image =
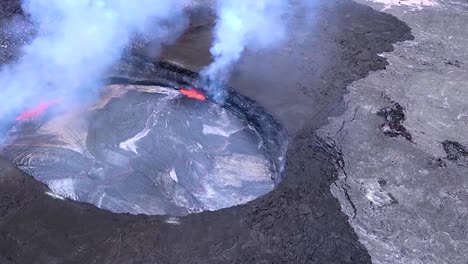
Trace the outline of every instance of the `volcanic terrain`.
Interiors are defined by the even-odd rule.
[[[179,88],[204,88],[197,73],[212,60],[208,51],[212,41],[213,18],[210,1],[200,1],[194,5],[189,30],[155,57],[152,42],[135,45],[105,77],[106,86],[100,100],[92,105],[55,114],[53,108],[60,108],[60,102],[50,106],[38,117],[1,120],[10,127],[0,163],[0,263],[372,263],[463,263],[461,250],[466,233],[462,210],[433,208],[422,193],[432,190],[422,177],[443,177],[445,168],[449,169],[448,183],[463,182],[458,178],[466,164],[466,149],[454,135],[444,139],[439,155],[428,154],[437,139],[430,134],[426,123],[416,122],[417,111],[410,107],[420,93],[405,97],[394,87],[404,87],[397,81],[425,71],[427,66],[440,74],[442,67],[464,68],[463,62],[450,57],[441,65],[427,59],[436,56],[419,51],[413,58],[410,51],[416,44],[410,28],[396,17],[366,6],[367,1],[335,0],[317,6],[312,23],[304,23],[304,13],[293,17],[289,26],[291,39],[269,52],[246,51],[226,85],[227,101],[222,105]],[[24,25],[24,39],[12,39],[3,29],[2,61],[8,62],[15,58],[18,45],[33,31]],[[423,17],[426,11],[411,11],[411,7],[398,7],[394,14],[411,21],[414,28],[424,23],[405,14],[410,11]],[[21,12],[16,1],[4,1],[2,10],[5,17]],[[427,257],[423,238],[431,239],[435,256]],[[435,74],[409,82],[419,87],[436,87],[423,82]],[[445,231],[444,224],[451,215],[457,216],[458,222]],[[444,220],[429,222],[437,216],[436,212],[445,211]],[[446,199],[460,199],[450,190],[443,194]],[[421,29],[416,36],[431,39],[432,35]],[[388,63],[382,53],[398,52]],[[401,193],[418,195],[415,203]],[[407,65],[414,62],[401,73],[395,65]],[[441,230],[434,239],[427,230]],[[421,45],[441,46],[426,39]],[[421,204],[426,205],[421,213],[405,214],[418,211]],[[418,161],[426,167],[415,167]]]

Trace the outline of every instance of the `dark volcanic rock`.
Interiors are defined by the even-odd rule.
[[[402,124],[405,120],[404,108],[398,103],[394,103],[394,106],[384,108],[380,110],[377,114],[380,116],[384,117],[385,121],[386,122],[381,125],[381,129],[385,135],[392,137],[402,136],[408,141],[412,142],[412,137],[408,130]]]
[[[442,143],[444,150],[447,154],[447,159],[456,163],[462,166],[464,166],[468,167],[468,148],[457,142],[447,140],[443,142]]]
[[[316,17],[319,22],[316,32],[294,35],[292,41],[281,52],[248,56],[231,81],[235,88],[261,104],[292,133],[287,153],[287,164],[283,181],[271,192],[247,204],[212,212],[204,212],[177,218],[173,217],[115,214],[90,205],[67,200],[54,199],[44,194],[48,190],[46,186],[17,170],[9,163],[1,160],[0,183],[0,260],[10,263],[263,263],[370,263],[370,257],[347,221],[347,217],[340,209],[340,205],[330,192],[330,185],[336,178],[335,160],[339,158],[336,150],[315,137],[314,133],[331,115],[340,113],[343,108],[342,98],[346,85],[367,75],[369,71],[383,69],[387,62],[376,54],[392,50],[391,43],[411,38],[408,26],[389,15],[385,15],[350,1],[339,1],[316,12]],[[150,76],[158,74],[133,64],[131,75]],[[178,54],[178,42],[170,54]],[[181,83],[174,78],[165,77],[166,81]],[[186,49],[192,46],[188,43],[183,43]],[[317,71],[325,61],[327,66]]]
[[[433,158],[429,161],[429,165],[431,165],[433,167],[439,168],[443,168],[447,167],[447,165],[445,161],[441,158]]]
[[[16,0],[0,1],[0,65],[10,62],[18,57],[21,46],[28,42],[35,33],[34,27],[23,16],[20,2]]]

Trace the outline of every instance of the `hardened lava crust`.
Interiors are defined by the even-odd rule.
[[[285,128],[255,102],[227,87],[222,87],[226,92],[226,102],[218,103],[206,97],[189,98],[182,92],[201,91],[204,87],[193,88],[194,84],[200,83],[196,74],[163,63],[155,64],[142,62],[139,58],[127,57],[112,74],[119,77],[110,77],[99,99],[91,105],[57,111],[19,120],[10,130],[0,153],[26,173],[47,184],[52,194],[78,201],[91,203],[100,208],[119,213],[180,216],[203,211],[211,211],[246,203],[269,192],[280,182],[284,171],[285,157],[288,139]],[[133,72],[123,74],[122,70],[131,66],[149,70],[152,80],[146,79],[143,85],[138,79],[126,79],[139,74]]]
[[[340,149],[316,136],[315,131],[326,123],[329,117],[342,113],[345,107],[343,100],[347,85],[366,76],[369,72],[384,69],[387,63],[379,54],[392,50],[392,43],[412,39],[408,26],[394,17],[348,0],[335,0],[317,8],[311,25],[306,25],[298,18],[294,18],[289,27],[292,38],[273,51],[266,53],[247,52],[235,69],[228,85],[234,89],[232,100],[246,96],[262,107],[284,126],[288,134],[288,144],[283,178],[272,191],[246,204],[210,212],[203,212],[180,217],[119,214],[98,208],[90,204],[52,198],[44,193],[50,191],[46,185],[23,173],[11,163],[5,160],[0,161],[0,263],[266,263],[371,263],[371,257],[348,222],[348,216],[342,212],[340,204],[330,191],[330,187],[337,178],[339,166],[342,162]],[[195,28],[191,28],[174,44],[160,55],[161,61],[196,72],[209,60],[208,51],[212,21],[203,23],[199,20]],[[178,73],[158,77],[163,67],[147,56],[139,62],[129,60],[126,71],[115,70],[108,75],[110,81],[128,80],[155,83],[155,76],[177,85],[183,83],[177,78],[189,78],[191,74],[184,74],[165,63],[168,73]],[[246,104],[245,112],[249,111],[252,105]],[[243,99],[237,105],[251,101]],[[157,72],[151,71],[154,66]]]

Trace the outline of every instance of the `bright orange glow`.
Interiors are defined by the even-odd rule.
[[[205,99],[206,101],[206,97],[203,92],[200,91],[196,89],[188,89],[182,88],[178,91],[183,94],[190,98],[192,98],[204,101]]]
[[[47,101],[43,101],[39,103],[36,107],[23,111],[16,119],[16,120],[20,120],[29,119],[40,115],[51,106],[62,101],[64,99],[62,98],[58,98],[53,100]]]

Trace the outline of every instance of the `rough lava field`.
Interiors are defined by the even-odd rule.
[[[339,200],[354,229],[369,252],[374,263],[465,263],[468,258],[468,165],[467,161],[468,103],[467,53],[468,39],[468,6],[466,1],[372,1],[358,1],[393,15],[410,25],[415,39],[395,44],[395,51],[381,54],[389,63],[385,70],[370,73],[367,77],[348,86],[349,94],[344,96],[347,108],[344,114],[330,119],[330,123],[319,129],[318,134],[337,145],[342,155],[341,173],[331,190]]]
[[[158,215],[116,213],[58,195],[50,195],[54,190],[26,173],[15,165],[16,150],[0,159],[0,263],[295,263],[466,264],[468,257],[468,91],[468,52],[468,4],[462,0],[393,1],[389,0],[336,0],[317,5],[312,24],[303,24],[303,14],[292,17],[289,27],[292,36],[279,47],[267,52],[246,51],[227,84],[232,104],[240,106],[241,112],[262,120],[262,114],[280,123],[287,133],[287,145],[284,172],[271,191],[244,204],[218,210],[178,215],[165,211]],[[115,85],[138,84],[144,90],[157,84],[175,88],[193,82],[199,71],[211,61],[209,50],[214,19],[210,12],[212,1],[193,1],[187,6],[194,9],[188,30],[174,43],[164,47],[156,58],[153,43],[134,43],[129,53],[104,77]],[[18,48],[35,32],[28,23],[17,20],[13,35],[6,19],[22,14],[19,2],[11,0],[1,2],[0,59],[4,65],[18,57]],[[119,103],[138,107],[143,95],[130,93],[130,97],[121,97]],[[120,123],[132,126],[131,118],[108,107],[108,115],[125,119]],[[259,138],[248,131],[240,139],[256,146]],[[163,173],[169,187],[179,180],[168,170]],[[276,138],[284,134],[262,130],[266,138]],[[92,146],[93,137],[85,136],[80,141]],[[237,176],[242,178],[249,168],[243,166]],[[53,165],[54,177],[61,177],[57,165]],[[123,175],[122,182],[132,182],[132,177]],[[129,154],[130,163],[138,160]],[[69,157],[70,164],[78,162]]]

